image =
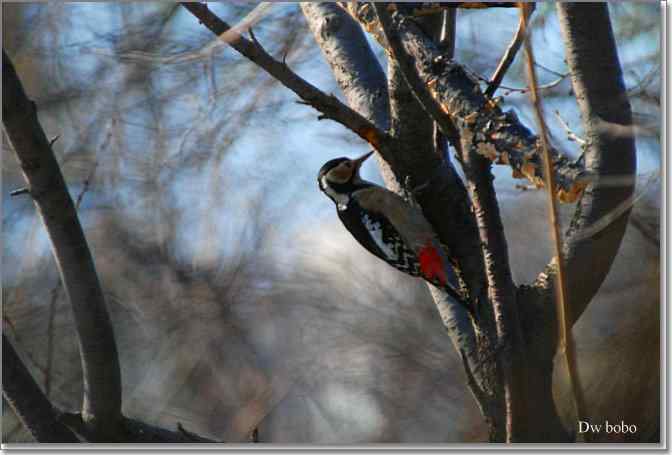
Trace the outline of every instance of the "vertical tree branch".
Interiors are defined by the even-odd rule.
[[[457,150],[461,150],[458,134],[449,118],[440,114],[441,127],[436,123],[435,118],[427,109],[415,86],[419,81],[407,58],[400,58],[396,51],[398,46],[390,45],[390,57],[388,61],[388,81],[390,98],[391,126],[390,134],[397,139],[408,153],[419,157],[436,155],[445,160],[445,166],[452,168],[445,150],[445,138],[443,132],[450,137]],[[480,365],[477,337],[470,319],[461,306],[457,305],[439,289],[429,286],[435,304],[455,348],[467,365]],[[422,28],[444,50],[447,59],[452,57],[454,48],[455,26],[455,8],[439,14],[417,18]],[[493,407],[488,396],[485,376],[486,368],[480,368],[474,373],[467,371],[467,383],[482,412],[489,413]],[[471,275],[470,287],[474,297],[482,290],[483,274]],[[389,21],[384,17],[381,21],[383,33],[387,40],[396,44],[396,36],[389,36]],[[376,13],[386,7],[381,4],[373,4]],[[435,102],[429,106],[436,106]]]
[[[48,233],[63,285],[72,307],[78,336],[84,378],[84,391],[82,415],[91,432],[105,438],[115,427],[121,415],[121,379],[118,355],[113,330],[91,254],[87,244],[72,200],[50,145],[38,120],[35,104],[28,99],[11,61],[3,49],[3,65],[2,110],[5,129],[18,158],[29,186],[29,190]]]
[[[586,169],[594,176],[579,203],[568,232],[564,250],[566,261],[568,317],[571,324],[575,323],[599,288],[606,277],[618,250],[627,226],[630,208],[624,211],[606,228],[589,236],[581,235],[630,198],[634,194],[636,169],[636,152],[631,112],[606,3],[557,3],[557,11],[565,45],[567,62],[572,75],[572,82],[583,121],[586,142],[585,157]],[[630,134],[613,134],[608,124],[623,126]],[[624,183],[620,186],[610,185],[608,180],[618,178]],[[554,267],[549,267],[548,273],[554,275]]]
[[[17,354],[7,336],[3,334],[2,341],[2,386],[3,396],[26,429],[30,432],[37,442],[44,443],[79,443],[77,436],[68,428],[60,422],[57,413]]]
[[[492,308],[499,347],[504,348],[498,358],[499,368],[503,378],[506,425],[506,442],[515,442],[521,440],[525,431],[525,369],[521,331],[516,298],[516,290],[512,279],[508,257],[508,249],[495,192],[489,163],[476,152],[472,137],[462,134],[463,149],[463,165],[472,202],[482,245],[488,288],[488,297]]]
[[[457,7],[443,10],[442,17],[442,21],[440,33],[437,42],[439,48],[448,59],[453,59],[455,50],[456,40],[456,28]],[[459,150],[459,137],[457,131],[452,124],[453,134],[447,137],[441,133],[438,124],[434,120],[434,134],[435,146],[438,152],[442,155],[447,154],[447,146],[446,139],[454,147],[456,151]]]
[[[526,404],[524,397],[526,380],[524,358],[524,349],[516,300],[516,289],[512,279],[508,257],[508,249],[499,211],[489,162],[479,154],[475,132],[470,127],[468,123],[461,122],[458,127],[462,144],[462,153],[463,166],[478,228],[488,287],[488,299],[492,307],[498,343],[508,348],[500,352],[498,360],[499,368],[503,378],[506,430],[502,431],[501,422],[494,422],[494,431],[491,437],[497,441],[505,438],[507,442],[521,440],[525,432]],[[398,35],[391,30],[391,18],[385,7],[379,4],[373,4],[390,51],[399,63],[406,78],[414,89],[418,100],[441,126],[448,123],[447,117],[421,81],[402,44]]]

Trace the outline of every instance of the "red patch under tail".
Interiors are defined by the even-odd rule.
[[[436,278],[442,286],[447,285],[448,281],[444,267],[444,262],[438,250],[430,244],[429,244],[420,250],[418,257],[420,264],[420,268],[424,277],[432,282]]]

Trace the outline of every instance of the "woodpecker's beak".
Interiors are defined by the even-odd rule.
[[[351,161],[355,164],[354,165],[356,170],[360,170],[359,169],[364,162],[365,161],[375,152],[371,151]]]

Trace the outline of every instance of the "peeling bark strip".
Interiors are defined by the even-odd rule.
[[[408,55],[412,56],[417,74],[446,114],[450,115],[456,127],[462,131],[472,132],[478,153],[496,164],[511,165],[514,178],[526,178],[538,187],[544,186],[540,141],[519,120],[513,111],[503,112],[497,104],[484,96],[477,81],[471,78],[462,66],[445,58],[437,47],[413,20],[405,18],[397,12],[393,16],[393,26]],[[562,155],[555,149],[551,149],[556,176],[557,187],[553,191],[561,202],[574,202],[580,197],[587,183],[584,168]],[[387,44],[382,36],[372,8],[369,4],[359,4],[355,15],[386,49]]]
[[[117,349],[112,326],[94,264],[72,200],[50,145],[39,122],[35,104],[28,99],[11,61],[3,49],[2,115],[5,129],[20,163],[32,197],[49,236],[61,279],[72,307],[78,336],[84,380],[82,413],[84,421],[92,433],[103,436],[114,428],[121,416],[121,379]]]
[[[57,413],[17,354],[7,337],[3,334],[2,341],[2,388],[3,396],[23,425],[31,434],[36,441],[42,443],[79,443],[77,436],[68,428],[59,421]]]

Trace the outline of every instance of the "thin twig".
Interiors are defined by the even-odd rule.
[[[585,420],[585,402],[577,368],[575,347],[571,329],[566,301],[565,261],[563,257],[562,245],[563,244],[557,205],[552,193],[555,186],[555,178],[551,156],[549,150],[547,127],[543,116],[541,104],[537,88],[536,70],[534,64],[534,56],[529,34],[524,42],[525,47],[528,79],[531,88],[530,95],[533,104],[535,116],[538,126],[544,164],[544,171],[546,183],[549,220],[557,270],[556,291],[556,307],[558,318],[558,341],[560,352],[563,354],[568,372],[568,378],[576,415],[576,422]],[[527,28],[527,18],[521,10],[521,20]],[[584,437],[587,442],[587,433],[584,433]]]
[[[567,139],[576,143],[583,147],[586,145],[586,141],[573,132],[567,123],[562,118],[559,111],[555,109],[554,113],[558,121],[565,130],[567,135]]]
[[[600,219],[585,227],[574,235],[576,240],[586,239],[594,236],[608,227],[623,216],[627,212],[641,199],[647,194],[654,184],[659,182],[660,176],[660,172],[653,172],[641,190],[625,199],[609,212],[603,215]],[[616,186],[626,186],[622,183],[617,183]]]
[[[3,314],[3,323],[7,324],[11,330],[13,335],[14,340],[18,346],[22,346],[26,344],[20,334],[13,322],[8,316]],[[26,350],[24,354],[27,360],[29,360],[32,366],[39,371],[42,376],[46,376],[46,370],[35,357],[30,351]]]
[[[492,97],[500,85],[504,77],[514,60],[519,50],[524,39],[525,31],[525,24],[523,19],[521,18],[518,25],[518,28],[511,42],[507,48],[499,64],[489,82],[489,84],[484,93],[486,97]],[[531,15],[535,8],[534,3],[531,3],[529,8],[522,8],[527,16],[526,20]]]
[[[25,187],[24,187],[17,189],[10,192],[10,196],[16,196],[26,194],[30,194],[30,192],[29,188]]]
[[[542,69],[558,77],[565,77],[566,75],[557,71],[551,69],[537,62],[534,62],[534,66]]]
[[[545,91],[555,87],[558,85],[570,76],[570,72],[566,72],[568,73],[558,75],[558,78],[546,84],[539,85],[537,88],[539,92]],[[513,87],[499,84],[498,88],[505,90],[504,96],[514,92],[520,93],[524,94],[530,92],[530,87]],[[489,83],[490,81],[483,76],[475,72],[471,69],[469,69],[468,72],[477,79],[481,81]]]

